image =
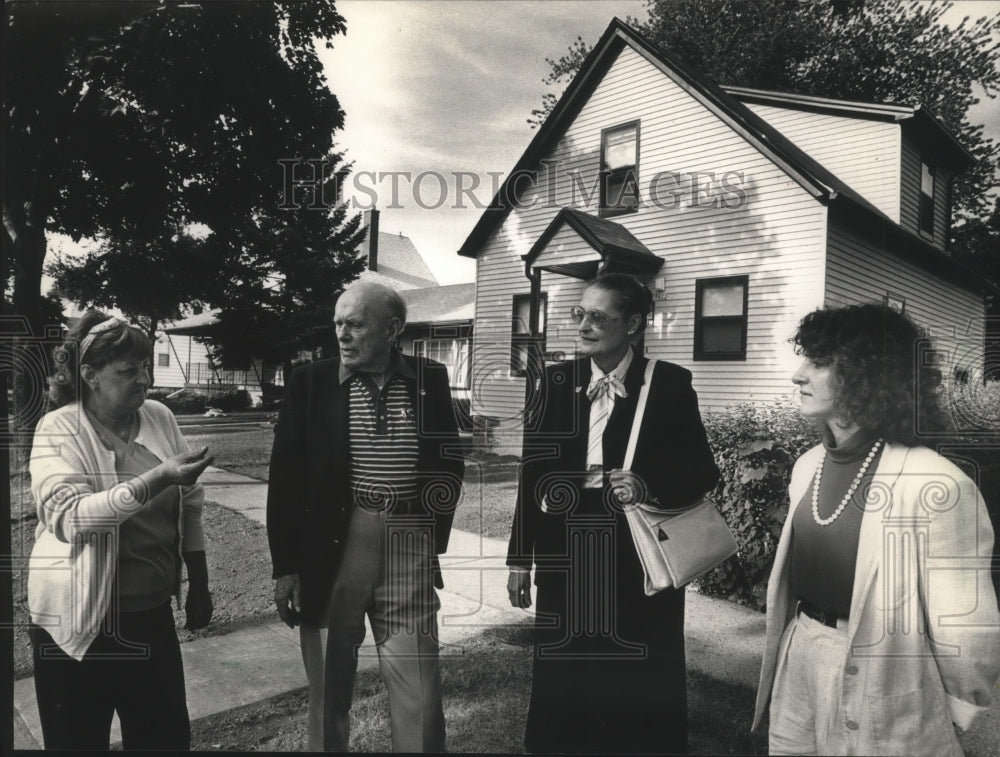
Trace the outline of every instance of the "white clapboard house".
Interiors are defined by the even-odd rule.
[[[635,273],[655,290],[656,309],[642,346],[648,356],[672,361],[691,369],[703,409],[713,411],[741,402],[789,400],[797,360],[789,341],[801,316],[820,306],[882,300],[905,310],[935,335],[938,349],[926,358],[940,361],[953,381],[982,378],[985,303],[996,290],[947,256],[952,178],[970,166],[971,157],[935,118],[920,106],[860,103],[719,86],[664,54],[632,29],[615,18],[470,233],[458,253],[478,260],[471,413],[494,418],[516,431],[525,396],[524,343],[534,324],[546,362],[573,357],[575,329],[567,316],[588,279],[605,270]]]

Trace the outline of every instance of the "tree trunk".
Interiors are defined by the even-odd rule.
[[[150,365],[149,369],[150,389],[155,385],[156,353],[155,355],[156,334],[158,327],[158,319],[153,316],[149,316],[148,324],[146,335],[150,343],[150,350],[149,361]]]
[[[52,348],[61,341],[61,325],[43,323],[42,310],[41,278],[47,245],[43,227],[27,224],[14,235],[8,237],[14,265],[14,286],[12,296],[12,311],[17,320],[11,324],[9,336],[12,349],[13,379],[13,401],[11,409],[9,432],[15,447],[19,450],[18,463],[30,453],[33,430],[46,408],[47,378],[50,373]]]

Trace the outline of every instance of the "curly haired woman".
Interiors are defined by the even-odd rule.
[[[928,344],[925,333],[905,316],[880,304],[817,310],[804,317],[793,340],[804,361],[792,379],[801,392],[801,413],[816,422],[824,441],[797,460],[789,487],[791,503],[768,586],[766,642],[754,726],[759,727],[770,705],[769,754],[962,755],[953,724],[964,730],[988,707],[1000,672],[1000,615],[989,572],[994,533],[982,498],[975,484],[948,460],[918,443],[918,431],[941,428],[943,417],[937,401],[941,374],[921,358],[921,346]]]

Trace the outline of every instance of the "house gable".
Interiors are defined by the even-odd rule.
[[[556,224],[557,214],[582,219],[590,226],[611,222],[664,263],[655,274],[642,277],[657,291],[656,313],[646,339],[647,354],[691,367],[703,405],[728,406],[742,387],[769,397],[787,395],[794,356],[786,340],[798,316],[821,303],[826,210],[813,185],[807,189],[698,98],[631,46],[622,45],[561,137],[528,168],[537,177],[478,249],[475,366],[482,375],[474,395],[474,411],[516,424],[524,403],[523,380],[510,372],[511,326],[516,298],[531,292],[523,265],[533,249],[595,264],[597,245],[569,223]],[[694,361],[695,291],[699,280],[736,275],[749,277],[747,361]],[[640,123],[638,181],[642,202],[637,211],[601,220],[595,207],[603,131],[634,120]],[[542,271],[541,289],[547,299],[546,352],[573,355],[577,330],[568,318],[568,309],[579,302],[583,281]],[[786,369],[773,368],[784,360]]]
[[[900,223],[900,174],[901,128],[897,122],[780,107],[751,102],[747,106],[780,131],[893,221]]]
[[[897,224],[943,249],[947,249],[950,232],[952,179],[973,165],[974,158],[938,120],[920,106],[854,102],[726,86],[726,90],[820,162],[841,180]],[[929,183],[927,176],[922,176],[922,163],[928,164],[933,195],[922,209],[921,185]]]

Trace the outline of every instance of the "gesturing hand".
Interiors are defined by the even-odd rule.
[[[298,574],[289,574],[275,578],[274,597],[278,613],[281,618],[290,628],[294,628],[298,623],[301,609],[300,604],[300,580]]]
[[[531,575],[530,570],[511,570],[509,576],[507,586],[510,602],[513,607],[526,608],[531,607]]]
[[[185,453],[181,453],[168,458],[161,463],[164,477],[169,484],[188,486],[194,484],[207,467],[214,462],[214,457],[208,454],[208,447],[204,446],[200,449]]]

